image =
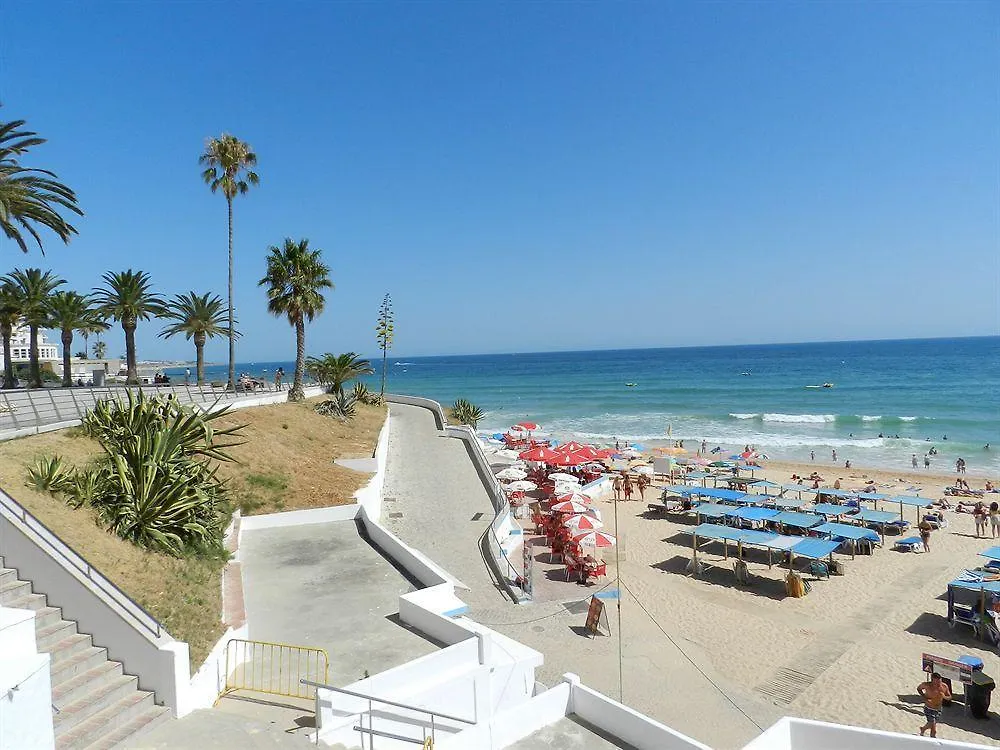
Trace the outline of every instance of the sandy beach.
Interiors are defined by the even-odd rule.
[[[911,733],[924,723],[915,689],[922,678],[920,656],[925,652],[952,659],[970,653],[985,659],[985,673],[1000,677],[1000,664],[993,649],[977,641],[969,628],[950,629],[946,621],[946,586],[965,568],[975,568],[983,561],[976,554],[993,544],[989,539],[976,539],[972,515],[946,511],[949,527],[933,532],[930,554],[894,552],[891,537],[870,556],[838,555],[847,573],[813,582],[811,592],[800,600],[784,595],[784,567],[768,568],[766,552],[747,548],[744,554],[754,580],[751,586],[736,585],[732,558],[724,559],[721,542],[701,547],[699,557],[709,569],[697,579],[685,571],[691,552],[690,521],[649,517],[646,504],[657,502],[663,482],[655,482],[642,500],[618,503],[618,529],[612,502],[598,502],[608,531],[619,534],[622,584],[622,669],[625,702],[714,747],[739,747],[783,714]],[[564,581],[560,565],[538,565],[548,595],[558,586],[554,601],[535,603],[491,625],[546,653],[539,679],[549,685],[565,671],[578,672],[586,682],[614,697],[619,696],[618,613],[613,601],[608,608],[613,636],[590,639],[582,631],[587,597],[600,587],[614,588],[614,551],[608,550],[609,576],[590,588]],[[761,475],[774,482],[789,483],[791,475],[818,471],[830,487],[838,477],[844,489],[861,487],[871,478],[885,494],[916,494],[938,499],[955,475],[845,468],[818,461],[808,464],[770,463]],[[960,704],[945,711],[939,737],[991,743],[1000,741],[1000,723],[964,717]],[[905,517],[913,522],[914,508],[906,508]],[[500,618],[499,612],[481,614],[482,618]],[[546,560],[541,546],[536,560]],[[982,489],[981,478],[971,485]]]

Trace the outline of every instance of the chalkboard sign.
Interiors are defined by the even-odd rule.
[[[600,621],[604,611],[604,602],[596,597],[592,597],[588,611],[585,627],[588,633],[594,636],[600,634]]]

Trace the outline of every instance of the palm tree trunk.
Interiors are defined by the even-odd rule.
[[[206,340],[206,334],[197,332],[194,336],[194,343],[196,347],[196,377],[198,386],[202,385],[204,381],[204,359],[203,350]]]
[[[11,356],[11,346],[12,326],[4,325],[0,329],[0,333],[3,339],[3,366],[4,370],[3,383],[3,389],[11,389],[15,387],[15,383],[12,359]]]
[[[125,335],[127,369],[126,384],[133,385],[139,385],[139,380],[137,372],[135,342],[134,335],[136,326],[133,322],[130,326],[123,320],[122,325]]]
[[[302,384],[305,356],[305,332],[304,321],[300,315],[295,324],[296,336],[296,360],[293,385],[289,392],[289,401],[300,401],[304,400],[304,392]]]
[[[38,341],[38,325],[29,325],[30,340],[29,363],[29,387],[42,388],[39,360]]]
[[[233,282],[233,202],[231,197],[227,196],[228,212],[228,322],[229,332],[228,337],[229,349],[227,389],[235,391],[235,364]]]
[[[62,356],[63,366],[62,387],[72,387],[71,366],[71,350],[73,338],[73,331],[64,329],[61,333],[61,338],[63,349]]]

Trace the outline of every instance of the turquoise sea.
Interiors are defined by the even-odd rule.
[[[966,459],[969,474],[1000,475],[1000,337],[649,349],[405,358],[389,357],[387,391],[434,398],[447,405],[461,396],[488,412],[478,429],[488,435],[526,418],[539,423],[543,431],[557,438],[613,443],[615,439],[654,445],[670,440],[701,441],[729,450],[751,444],[772,458],[803,461],[815,450],[817,462],[830,464],[834,448],[841,466],[849,458],[855,465],[908,469],[914,452],[923,468],[923,457],[933,445],[932,470],[953,470],[957,457]],[[272,369],[280,364],[290,373],[290,363],[264,363],[239,369]],[[806,388],[832,382],[833,388]],[[368,380],[377,388],[377,376]]]

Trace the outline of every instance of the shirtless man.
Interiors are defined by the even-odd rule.
[[[929,729],[931,738],[936,738],[936,727],[941,714],[943,701],[952,697],[951,693],[937,672],[931,674],[931,680],[920,684],[916,690],[924,700],[924,714],[928,722],[920,728],[920,736],[924,735],[925,731]]]

